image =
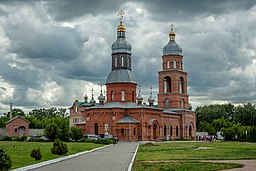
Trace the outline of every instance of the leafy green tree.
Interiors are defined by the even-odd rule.
[[[237,123],[238,124],[233,124],[232,126],[225,128],[223,128],[221,129],[222,135],[223,136],[225,140],[229,141],[239,139],[238,136],[241,135],[242,129],[242,128],[241,124]]]
[[[52,141],[54,141],[58,136],[59,134],[60,136],[60,130],[57,124],[55,123],[51,123],[47,125],[44,132],[45,136],[51,140]]]
[[[214,128],[216,131],[220,131],[222,127],[223,128],[226,128],[232,125],[231,122],[227,121],[222,117],[214,120],[213,120],[212,124]]]
[[[242,124],[240,125],[247,126],[256,126],[256,105],[250,104],[252,103],[246,103],[248,104],[241,105],[236,107],[234,115],[234,121],[238,123],[238,122]]]
[[[197,129],[201,121],[205,121],[209,123],[212,123],[213,120],[223,117],[226,121],[232,121],[234,116],[234,106],[231,104],[214,104],[216,105],[201,106],[197,107],[195,111],[197,112]]]
[[[71,138],[75,140],[76,141],[77,141],[83,137],[83,133],[82,129],[75,127],[71,127]]]
[[[215,129],[214,128],[211,123],[209,123],[205,121],[201,121],[199,125],[199,129],[198,130],[202,132],[207,132],[211,135],[215,135],[216,133]]]

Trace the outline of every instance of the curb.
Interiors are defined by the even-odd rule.
[[[138,143],[135,151],[130,163],[127,171],[131,171],[132,169],[133,164],[137,153],[138,148],[140,143]]]
[[[25,171],[38,168],[41,167],[52,164],[66,160],[72,158],[88,153],[96,151],[113,145],[114,144],[109,144],[111,145],[107,145],[100,147],[90,150],[81,152],[74,154],[62,157],[47,161],[31,165],[19,168],[12,170],[13,171]]]

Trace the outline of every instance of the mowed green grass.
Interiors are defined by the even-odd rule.
[[[12,168],[10,169],[13,169],[41,162],[64,156],[59,155],[55,155],[51,153],[51,149],[53,145],[53,142],[26,142],[6,141],[0,141],[0,148],[3,148],[11,158],[12,162]],[[100,144],[86,143],[82,143],[68,142],[70,143],[66,143],[68,147],[68,151],[67,155],[73,154],[84,151],[90,150],[104,145]],[[40,148],[42,156],[42,159],[38,161],[34,161],[36,160],[30,156],[31,151],[36,148]]]
[[[240,142],[172,142],[168,143],[158,143],[154,146],[148,146],[140,145],[136,159],[138,161],[146,161],[177,160],[224,160],[247,159],[256,159],[256,143]]]
[[[140,145],[133,168],[134,171],[140,171],[145,170],[149,171],[154,170],[187,171],[195,170],[198,171],[202,170],[207,171],[213,171],[241,167],[244,165],[232,163],[221,163],[205,162],[201,162],[201,160],[229,160],[256,159],[256,143],[238,142],[168,142],[166,143],[155,143],[155,146],[148,146]]]

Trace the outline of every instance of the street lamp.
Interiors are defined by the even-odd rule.
[[[12,99],[10,99],[10,119],[12,119],[12,110],[13,104]],[[1,86],[0,88],[5,91],[7,91],[7,89],[6,88]]]

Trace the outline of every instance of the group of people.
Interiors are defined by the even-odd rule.
[[[216,141],[216,136],[214,135],[203,135],[201,136],[197,136],[196,139],[198,141]]]

